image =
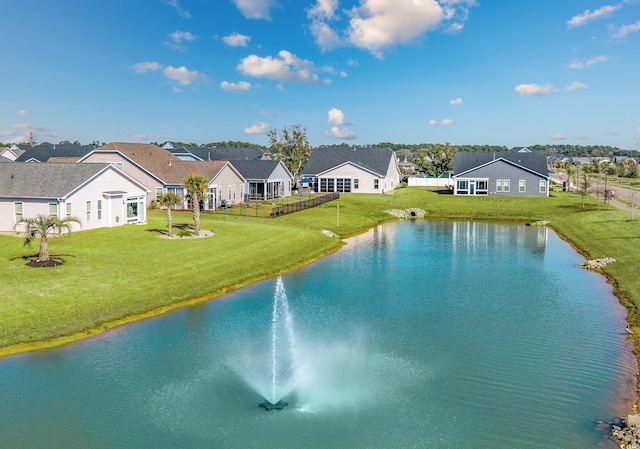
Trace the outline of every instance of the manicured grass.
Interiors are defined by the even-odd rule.
[[[296,267],[339,248],[342,242],[319,233],[323,228],[345,237],[362,232],[379,223],[396,219],[383,211],[387,209],[417,207],[425,210],[427,219],[473,219],[507,221],[527,221],[548,220],[553,228],[589,258],[613,257],[618,261],[605,267],[605,272],[615,283],[618,295],[631,312],[632,323],[637,323],[640,298],[640,280],[636,274],[640,257],[640,220],[629,221],[629,214],[588,199],[585,208],[581,207],[581,196],[569,193],[558,193],[549,198],[456,197],[408,187],[387,195],[343,195],[340,199],[302,212],[271,219],[204,214],[201,220],[202,229],[214,230],[215,235],[209,238],[172,240],[162,239],[150,229],[166,228],[165,211],[149,211],[148,225],[78,232],[51,240],[50,253],[66,255],[64,265],[54,268],[29,268],[19,256],[36,252],[37,246],[23,248],[20,237],[0,235],[0,348],[5,347],[4,353],[15,352],[16,348],[6,348],[19,343],[30,343],[83,332],[89,333],[119,320],[170,307],[192,299],[205,299]],[[192,223],[191,213],[174,213],[174,223]]]

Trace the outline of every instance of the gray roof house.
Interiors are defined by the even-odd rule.
[[[393,191],[400,183],[400,173],[396,153],[389,148],[375,147],[367,148],[321,147],[313,150],[307,162],[301,172],[301,178],[308,181],[313,191],[320,192],[361,193],[378,193],[382,194]]]
[[[225,160],[229,161],[240,160],[250,160],[269,159],[265,152],[261,148],[253,147],[202,147],[183,145],[171,142],[167,142],[161,147],[183,160]]]
[[[145,199],[149,190],[141,183],[112,164],[104,163],[85,164],[71,163],[50,163],[46,164],[13,162],[1,162],[0,167],[0,231],[12,231],[21,218],[33,218],[40,214],[51,215],[61,218],[75,216],[81,220],[81,230],[118,226],[128,223],[142,223],[146,221]]]
[[[454,164],[454,195],[483,195],[522,196],[549,196],[549,181],[550,181],[545,153],[541,151],[517,151],[499,152],[456,152]]]
[[[291,196],[291,187],[293,176],[282,161],[272,160],[234,160],[230,162],[242,175],[246,180],[246,187],[244,191],[246,196],[245,200],[269,200],[280,197],[286,197]]]
[[[27,147],[25,151],[19,156],[16,159],[17,162],[50,162],[55,158],[56,162],[65,161],[71,162],[78,160],[95,149],[95,147],[91,145],[77,145],[55,144],[41,144],[31,147]]]

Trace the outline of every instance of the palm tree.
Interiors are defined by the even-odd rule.
[[[38,258],[41,261],[45,262],[50,260],[48,244],[48,236],[56,231],[59,236],[65,230],[71,233],[71,224],[74,223],[81,225],[80,219],[71,216],[62,219],[52,216],[40,214],[34,218],[23,218],[15,224],[14,229],[16,229],[22,224],[26,225],[24,245],[30,245],[35,238],[40,237],[40,244]]]
[[[200,229],[200,201],[204,199],[208,191],[208,181],[204,176],[197,174],[189,175],[183,181],[186,189],[191,200],[194,222],[194,235],[199,237]]]
[[[571,164],[569,164],[566,169],[567,175],[567,182],[570,183],[571,179],[572,176],[576,176],[576,186],[577,184],[577,169],[575,165]]]
[[[156,201],[162,206],[160,207],[166,208],[167,214],[168,233],[169,237],[173,237],[172,230],[172,222],[171,207],[177,205],[181,204],[182,198],[174,193],[170,192],[159,196]]]

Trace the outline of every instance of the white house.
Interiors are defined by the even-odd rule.
[[[73,223],[72,230],[85,230],[146,222],[146,197],[149,191],[145,186],[112,164],[36,163],[7,162],[0,164],[0,231],[13,231],[16,224],[23,218],[33,218],[40,214],[56,216],[61,219],[70,216],[80,218],[81,228]]]
[[[374,193],[383,194],[393,191],[400,183],[400,173],[396,153],[389,148],[373,147],[369,148],[321,147],[313,150],[301,173],[301,177],[310,179],[311,189],[318,192],[361,193]]]

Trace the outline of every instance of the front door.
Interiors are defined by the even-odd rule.
[[[475,181],[470,181],[469,184],[469,195],[475,195],[475,191],[476,183]]]

